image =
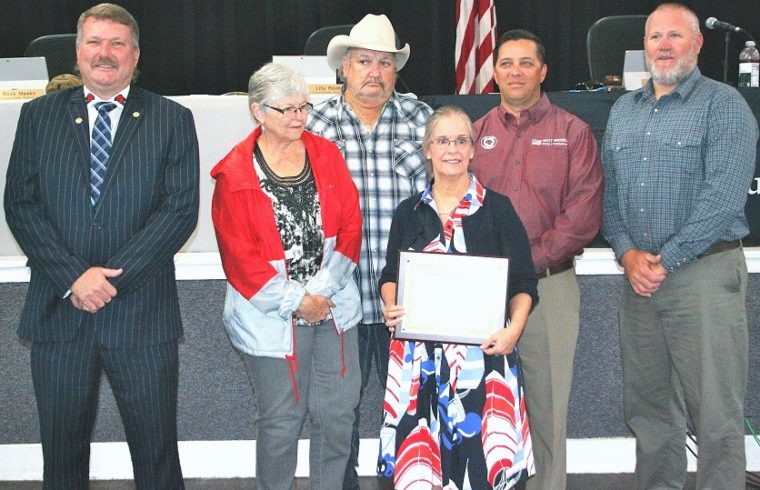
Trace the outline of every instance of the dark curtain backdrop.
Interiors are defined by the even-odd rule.
[[[411,45],[411,59],[400,75],[403,82],[398,88],[422,95],[452,93],[454,85],[455,0],[188,0],[115,0],[135,16],[141,28],[140,86],[167,95],[194,94],[219,94],[231,91],[246,91],[249,75],[276,54],[300,54],[309,33],[324,25],[354,23],[367,13],[385,13],[391,19],[401,40]],[[529,29],[544,39],[548,50],[549,73],[543,88],[548,91],[563,90],[588,78],[585,38],[588,27],[601,16],[625,14],[646,14],[661,2],[649,0],[496,0],[499,32],[518,27]],[[75,32],[78,15],[97,1],[89,0],[0,0],[0,57],[22,56],[26,46],[33,38],[46,34]],[[760,0],[697,0],[684,2],[696,10],[702,24],[710,15],[741,26],[760,37]],[[723,33],[704,30],[706,42],[699,60],[702,71],[713,78],[722,79]],[[739,53],[744,41],[735,35],[730,46],[729,83],[736,83]]]

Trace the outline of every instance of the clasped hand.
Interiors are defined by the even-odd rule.
[[[71,294],[69,297],[71,302],[75,308],[91,313],[95,313],[109,303],[117,294],[117,290],[108,280],[117,277],[123,273],[123,269],[113,269],[101,267],[91,267],[84,272],[71,286]]]
[[[625,274],[632,288],[636,294],[645,297],[651,297],[658,289],[667,276],[667,271],[661,264],[662,257],[642,250],[631,249],[625,252],[621,258],[621,262],[624,268]]]
[[[316,294],[306,294],[303,299],[296,312],[298,316],[310,323],[316,323],[324,321],[331,312],[331,308],[335,306],[331,300],[325,296]]]

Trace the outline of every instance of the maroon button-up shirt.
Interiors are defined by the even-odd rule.
[[[509,197],[527,231],[536,270],[540,272],[582,252],[583,247],[595,237],[600,227],[602,214],[602,169],[596,141],[589,125],[576,116],[550,103],[546,95],[542,94],[541,99],[532,107],[520,113],[520,123],[500,105],[475,122],[475,155],[470,168],[485,186]]]

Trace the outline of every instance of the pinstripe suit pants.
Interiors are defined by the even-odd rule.
[[[121,414],[133,465],[135,482],[138,489],[171,489],[184,488],[177,448],[176,414],[178,375],[178,349],[176,341],[143,346],[135,349],[108,349],[98,344],[94,330],[86,326],[72,342],[33,342],[31,349],[31,370],[39,414],[41,439],[44,459],[44,489],[88,489],[89,471],[90,439],[97,411],[101,373],[105,372]]]

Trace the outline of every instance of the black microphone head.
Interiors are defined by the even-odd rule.
[[[705,26],[709,29],[714,29],[715,27],[715,23],[719,20],[715,17],[710,17],[705,20]]]

